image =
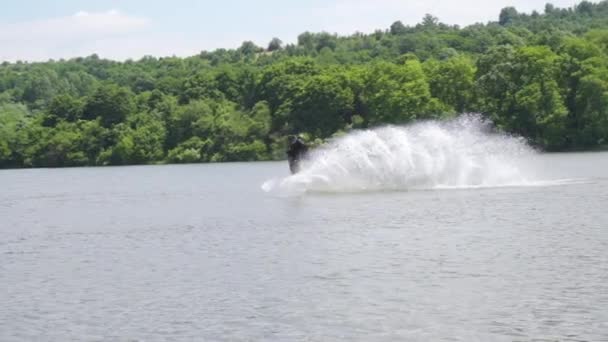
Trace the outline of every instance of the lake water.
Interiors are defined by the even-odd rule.
[[[0,341],[132,340],[153,341],[167,340],[388,341],[608,341],[608,153],[576,153],[522,156],[534,182],[488,186],[484,182],[452,188],[435,186],[368,188],[306,187],[294,192],[278,187],[287,170],[286,162],[19,170],[0,170]]]

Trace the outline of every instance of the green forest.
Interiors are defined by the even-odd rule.
[[[469,112],[479,113],[493,121],[499,130],[526,138],[530,144],[546,151],[587,150],[604,148],[608,143],[608,1],[593,3],[584,1],[571,8],[559,8],[547,3],[543,12],[521,13],[512,7],[503,8],[494,22],[463,27],[442,24],[435,16],[427,15],[414,27],[396,21],[386,29],[343,36],[327,33],[302,33],[294,44],[285,44],[277,37],[263,47],[246,40],[238,49],[220,49],[185,58],[148,56],[140,59],[117,62],[92,55],[87,57],[37,63],[17,62],[0,64],[0,168],[272,160],[284,158],[286,135],[297,133],[316,143],[353,129],[361,129],[386,124],[407,124],[416,120],[443,119]]]

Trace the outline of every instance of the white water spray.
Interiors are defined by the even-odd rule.
[[[261,187],[268,192],[298,193],[307,192],[341,192],[418,189],[487,187],[528,185],[532,180],[523,169],[522,160],[536,153],[522,139],[492,132],[491,124],[477,115],[463,115],[456,119],[442,122],[429,121],[406,126],[388,126],[368,130],[356,131],[332,141],[311,153],[307,161],[303,161],[300,173],[280,179],[266,181]]]

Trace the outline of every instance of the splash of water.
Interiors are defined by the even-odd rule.
[[[476,115],[463,115],[455,119],[443,122],[429,121],[406,126],[387,126],[368,130],[356,131],[332,141],[311,153],[308,160],[304,161],[300,172],[282,179],[275,179],[265,182],[261,188],[268,192],[277,191],[288,193],[317,192],[340,192],[417,189],[486,187],[527,185],[531,180],[522,167],[522,160],[536,152],[520,138],[493,132],[491,123]]]

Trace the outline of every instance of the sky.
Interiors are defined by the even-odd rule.
[[[415,25],[428,13],[438,17],[441,22],[464,26],[480,22],[495,21],[501,9],[512,5],[520,12],[543,11],[546,1],[558,7],[571,7],[580,0],[349,0],[311,0],[307,1],[287,0],[198,0],[174,0],[170,1],[152,0],[7,0],[0,11],[0,61],[41,61],[90,55],[96,52],[100,57],[120,60],[137,59],[147,55],[157,56],[190,56],[205,50],[238,47],[243,41],[250,40],[265,48],[274,36],[286,43],[295,43],[299,33],[324,31],[344,35],[356,32],[370,33],[377,29],[386,29],[398,19],[407,25]]]

